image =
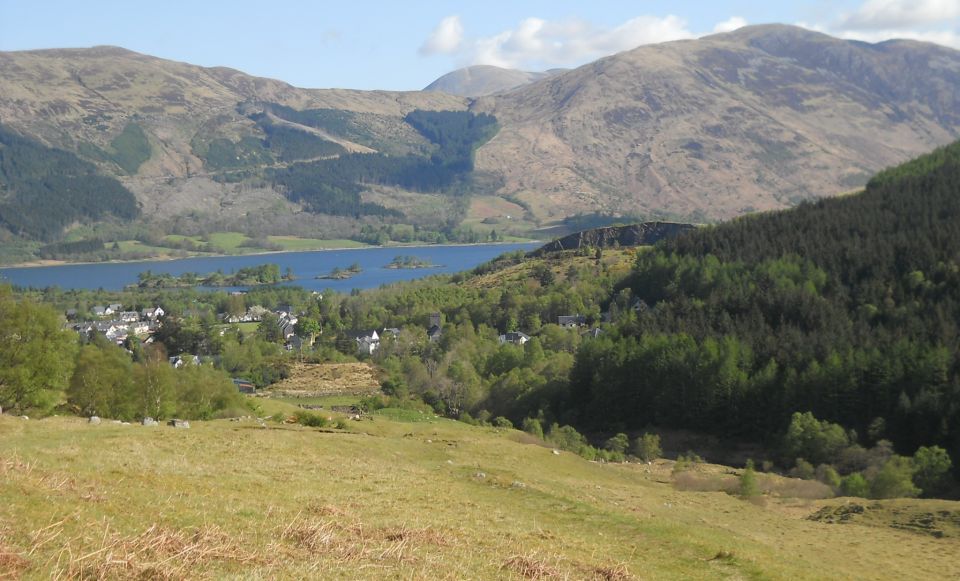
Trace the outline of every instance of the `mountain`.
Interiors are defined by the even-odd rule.
[[[413,110],[464,110],[465,100],[440,93],[301,89],[279,81],[255,77],[227,68],[207,68],[152,57],[112,46],[0,53],[0,124],[44,146],[59,148],[97,164],[103,174],[115,176],[135,195],[147,220],[175,220],[186,215],[225,227],[242,227],[253,222],[270,224],[275,233],[289,227],[302,205],[283,196],[285,186],[263,182],[263,170],[281,170],[294,161],[360,152],[399,155],[427,153],[435,149],[427,138],[403,119]],[[325,226],[308,216],[304,217],[312,229]]]
[[[499,193],[521,203],[545,220],[582,212],[640,213],[651,217],[728,218],[746,212],[786,207],[812,197],[837,194],[862,187],[873,172],[950,142],[960,135],[960,52],[936,45],[909,41],[891,41],[875,44],[843,40],[791,26],[765,25],[702,38],[640,47],[506,93],[478,99],[472,109],[493,114],[501,122],[501,133],[478,151],[477,168],[501,173],[505,183]]]
[[[539,80],[563,72],[562,68],[544,72],[531,72],[486,65],[475,65],[450,72],[440,77],[423,89],[426,92],[441,92],[466,97],[479,97],[507,91]]]
[[[256,237],[277,233],[326,238],[401,239],[390,223],[413,224],[436,239],[461,239],[469,228],[492,223],[502,230],[519,232],[533,224],[552,225],[581,213],[602,220],[622,216],[659,220],[702,221],[791,206],[802,200],[859,189],[872,173],[960,137],[960,52],[935,45],[902,40],[871,44],[837,39],[796,27],[768,25],[691,40],[641,47],[501,92],[472,99],[433,90],[406,92],[305,89],[221,67],[208,68],[165,60],[114,47],[0,53],[0,131],[32,142],[17,149],[23,154],[46,147],[64,151],[63,167],[88,168],[117,181],[135,197],[139,210],[64,213],[55,224],[11,224],[0,211],[0,238],[37,231],[48,241],[91,222],[121,224],[111,231],[73,234],[123,240],[141,236],[143,225],[155,233],[199,234],[215,230],[239,230]],[[472,93],[530,79],[530,73],[474,66],[430,87]],[[14,191],[0,190],[0,207],[43,205],[43,190]],[[23,184],[18,176],[0,175],[3,183]],[[59,175],[57,168],[43,167],[35,175]],[[110,185],[119,200],[127,195]]]

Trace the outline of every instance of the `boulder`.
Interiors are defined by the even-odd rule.
[[[97,416],[94,415],[89,417],[88,423],[93,425],[97,425],[101,424],[101,418]]]
[[[188,421],[184,420],[176,419],[171,419],[168,423],[169,426],[180,429],[189,429],[190,425]]]
[[[150,417],[145,417],[141,422],[143,426],[154,427],[152,426],[157,426],[159,425],[157,421]]]

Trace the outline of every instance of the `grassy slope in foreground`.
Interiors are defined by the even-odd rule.
[[[639,465],[599,465],[542,447],[517,443],[520,432],[477,428],[445,420],[402,423],[382,418],[350,424],[349,433],[240,421],[196,422],[190,430],[106,424],[94,426],[72,417],[38,421],[2,416],[0,424],[0,572],[46,579],[58,571],[95,576],[302,578],[536,578],[550,574],[572,578],[790,578],[956,578],[960,573],[955,535],[939,539],[885,527],[823,524],[802,519],[822,504],[773,502],[762,508],[722,493],[675,492],[664,469]]]

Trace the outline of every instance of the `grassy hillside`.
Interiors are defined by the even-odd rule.
[[[324,431],[255,421],[195,423],[190,430],[112,425],[91,426],[77,419],[55,418],[39,421],[1,417],[0,442],[0,573],[38,577],[53,575],[139,577],[314,577],[578,578],[617,579],[640,578],[949,578],[960,574],[957,561],[948,557],[960,549],[955,531],[942,539],[890,527],[888,523],[832,525],[803,519],[821,504],[778,499],[763,508],[722,493],[678,492],[669,484],[668,466],[600,465],[535,445],[518,443],[519,432],[472,427],[445,420],[402,422],[381,418],[349,424],[349,430]]]

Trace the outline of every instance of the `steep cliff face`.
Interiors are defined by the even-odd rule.
[[[627,247],[653,244],[664,238],[675,236],[696,227],[690,224],[665,222],[648,222],[623,226],[614,226],[581,231],[555,240],[530,253],[531,256],[542,256],[549,253],[570,250],[577,250],[588,247],[597,248],[603,248],[616,246]]]

